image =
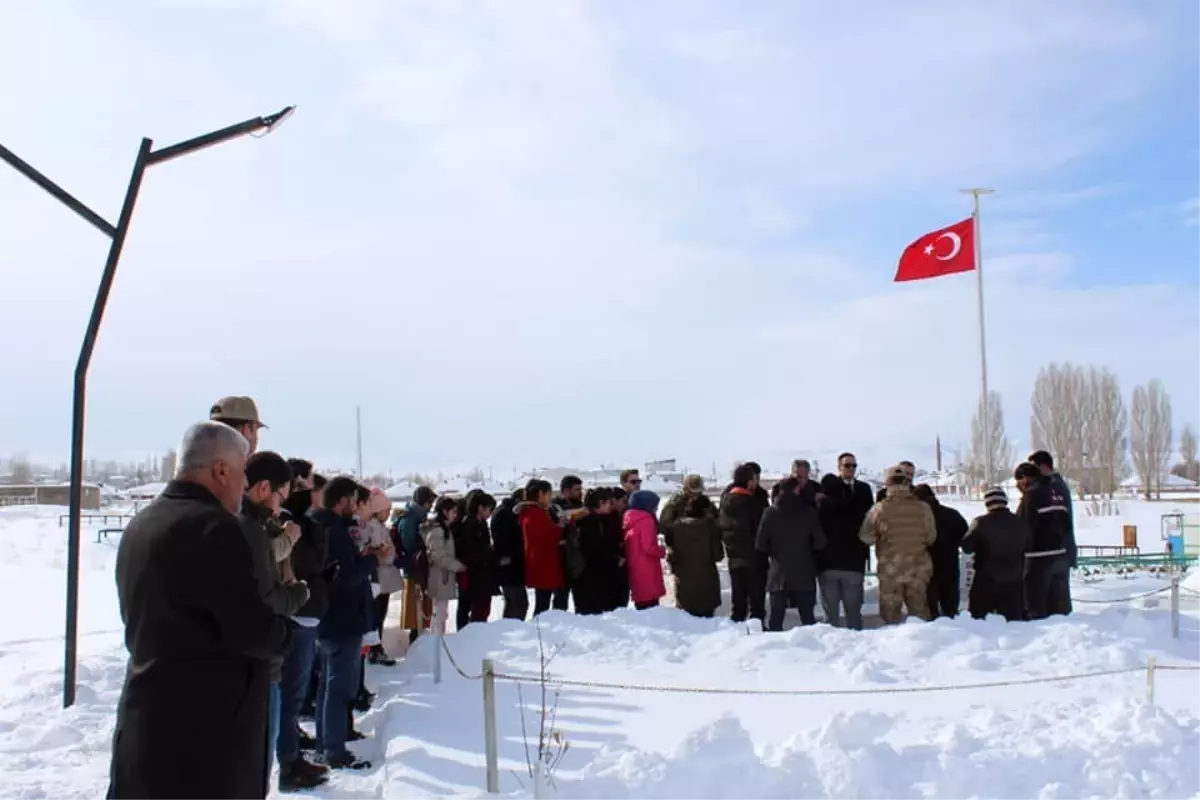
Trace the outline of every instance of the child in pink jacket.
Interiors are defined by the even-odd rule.
[[[658,606],[660,600],[666,593],[661,560],[666,556],[666,549],[659,544],[657,512],[659,497],[653,492],[639,489],[629,497],[629,508],[623,517],[624,547],[631,593],[635,608],[642,610]]]

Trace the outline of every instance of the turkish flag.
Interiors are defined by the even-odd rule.
[[[894,282],[905,282],[932,278],[975,270],[975,228],[973,218],[968,218],[950,226],[925,234],[910,244],[901,255]]]

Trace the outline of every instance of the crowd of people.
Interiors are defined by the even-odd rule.
[[[396,512],[384,493],[345,475],[325,479],[310,462],[256,449],[262,423],[253,399],[230,396],[211,406],[210,420],[191,426],[183,436],[175,480],[128,524],[119,546],[116,578],[130,661],[113,739],[110,797],[265,797],[275,760],[281,792],[322,786],[332,770],[370,768],[346,746],[357,738],[354,712],[368,709],[374,696],[365,688],[365,664],[395,665],[382,640],[393,593],[401,596],[400,622],[411,643],[433,626],[444,632],[453,599],[457,628],[489,620],[498,597],[503,618],[522,620],[552,609],[587,614],[658,607],[672,583],[675,607],[695,616],[712,618],[723,604],[718,563],[728,564],[732,621],[759,620],[767,631],[781,631],[788,608],[796,608],[803,625],[815,624],[818,601],[829,624],[862,630],[864,583],[874,549],[881,619],[891,625],[909,615],[927,619],[959,613],[959,551],[974,556],[967,609],[977,619],[996,612],[1010,621],[1070,613],[1069,570],[1075,559],[1070,493],[1048,453],[1038,451],[1015,471],[1023,500],[1014,514],[1002,489],[986,491],[986,513],[969,523],[924,484],[913,485],[915,468],[909,461],[888,469],[878,495],[859,478],[853,453],[839,455],[836,472],[814,481],[804,459],[767,492],[757,463],[740,464],[715,503],[698,475],[686,476],[681,491],[666,500],[643,488],[638,469],[623,471],[619,487],[585,487],[578,477],[566,476],[557,488],[537,478],[500,500],[480,490],[452,498],[419,486],[410,502]],[[315,719],[315,737],[299,724],[307,712]]]

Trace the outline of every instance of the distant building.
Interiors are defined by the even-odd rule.
[[[35,505],[69,506],[70,484],[42,485],[27,484],[29,485],[0,485],[0,506]],[[82,510],[98,510],[101,505],[101,488],[93,484],[84,484],[82,488]]]

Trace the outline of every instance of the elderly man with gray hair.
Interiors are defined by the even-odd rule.
[[[114,732],[109,798],[181,797],[262,798],[267,794],[267,744],[270,659],[285,649],[291,636],[289,620],[274,613],[262,598],[248,542],[235,515],[242,503],[249,443],[235,428],[208,420],[191,426],[182,438],[177,474],[158,497],[129,523],[118,547],[116,581],[129,661]]]

